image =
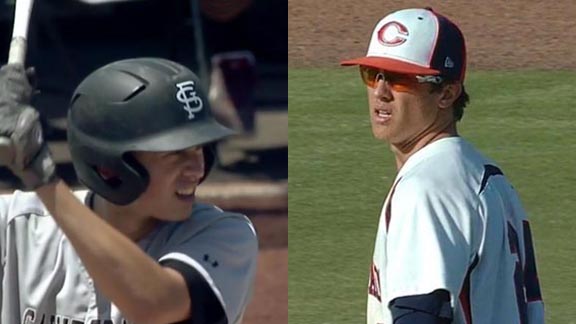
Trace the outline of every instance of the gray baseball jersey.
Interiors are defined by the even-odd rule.
[[[36,194],[17,191],[11,195],[0,195],[0,246],[1,258],[0,277],[2,284],[0,292],[0,323],[11,324],[78,324],[82,323],[97,324],[115,324],[128,323],[117,308],[98,291],[71,244],[49,214]],[[243,215],[223,211],[211,205],[197,203],[189,219],[182,222],[162,222],[154,231],[138,242],[143,251],[160,263],[166,265],[170,264],[183,274],[190,286],[190,275],[203,285],[210,288],[220,303],[229,323],[241,323],[243,314],[251,295],[256,268],[258,245],[255,231],[249,219]],[[91,195],[79,190],[76,197],[86,202]],[[193,291],[191,286],[191,299],[195,300]],[[195,312],[204,311],[194,307]]]

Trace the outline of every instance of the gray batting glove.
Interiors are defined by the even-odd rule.
[[[21,179],[26,189],[33,190],[56,179],[54,163],[47,145],[44,140],[38,112],[29,105],[34,88],[30,85],[28,73],[21,64],[9,64],[0,68],[0,164],[7,167]]]

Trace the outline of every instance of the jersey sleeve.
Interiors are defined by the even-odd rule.
[[[187,281],[192,303],[192,318],[189,322],[194,324],[209,323],[239,323],[252,293],[252,288],[255,275],[258,250],[258,245],[255,231],[250,221],[245,216],[236,214],[228,214],[228,216],[221,217],[193,235],[184,228],[174,234],[167,243],[168,247],[159,261],[162,265],[170,267],[180,272]],[[215,318],[219,307],[226,315],[225,321]],[[214,213],[225,213],[213,209]]]
[[[388,301],[381,301],[386,305],[395,298],[413,295],[427,294],[439,289],[444,289],[450,292],[452,300],[458,296],[468,270],[474,261],[478,243],[473,240],[482,234],[473,232],[482,229],[481,224],[472,224],[480,219],[475,213],[476,207],[472,199],[468,199],[459,193],[451,192],[449,188],[443,188],[421,181],[407,181],[399,183],[391,199],[391,210],[386,243],[387,265],[385,276]]]

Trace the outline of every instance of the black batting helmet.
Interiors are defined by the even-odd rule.
[[[207,97],[196,75],[187,68],[179,64],[168,60],[156,58],[138,58],[118,61],[102,67],[88,75],[76,89],[72,97],[68,114],[68,138],[71,155],[75,170],[80,181],[91,190],[113,203],[121,205],[129,204],[137,198],[146,190],[149,180],[148,171],[128,152],[137,151],[174,151],[196,146],[204,146],[206,175],[214,162],[213,143],[233,133],[233,131],[219,124],[212,116]],[[102,177],[97,168],[112,170],[116,174],[113,182]]]

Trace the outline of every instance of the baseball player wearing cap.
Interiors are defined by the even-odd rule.
[[[5,65],[0,70],[0,157],[32,193],[17,191],[10,195],[0,196],[0,322],[5,324],[154,323],[240,323],[251,294],[255,272],[258,247],[255,231],[250,221],[243,215],[223,211],[212,205],[195,202],[195,190],[206,176],[213,162],[212,143],[233,133],[213,120],[208,102],[196,76],[182,65],[164,59],[142,58],[114,62],[93,72],[78,86],[72,98],[68,118],[70,152],[78,177],[89,190],[73,192],[54,174],[54,164],[42,136],[37,112],[29,105],[32,89],[22,65]]]
[[[374,137],[389,143],[396,159],[398,173],[382,208],[370,273],[368,292],[367,324],[425,324],[429,323],[494,324],[544,323],[544,311],[536,269],[533,244],[528,221],[517,195],[499,167],[480,153],[457,133],[456,122],[461,119],[468,97],[463,85],[466,67],[465,39],[458,27],[445,17],[427,8],[400,10],[385,17],[378,22],[372,34],[367,56],[342,62],[343,65],[359,65],[362,78],[367,87],[370,119]]]

